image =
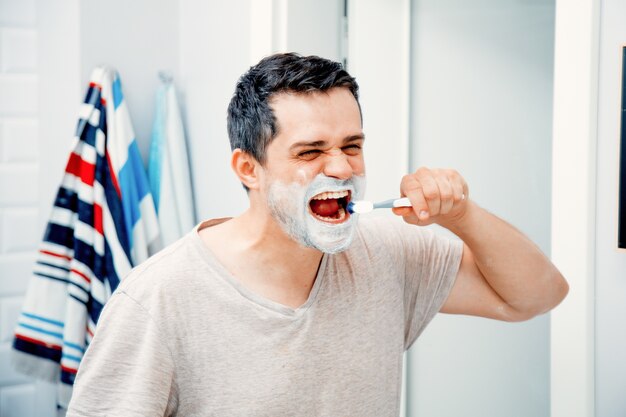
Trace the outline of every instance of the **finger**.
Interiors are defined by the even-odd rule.
[[[448,170],[447,175],[453,189],[454,197],[454,202],[457,203],[466,199],[468,191],[467,190],[467,185],[463,177],[455,170]]]
[[[464,200],[465,198],[465,194],[464,190],[463,181],[462,180],[454,179],[454,178],[450,180],[451,186],[453,190],[453,195],[454,203],[459,203],[459,202]]]
[[[441,204],[441,196],[439,188],[437,182],[431,174],[418,178],[422,186],[422,192],[427,204],[428,208],[428,213],[431,218],[439,214],[440,214]]]
[[[401,183],[401,188],[400,192],[402,197],[408,197],[412,206],[412,210],[420,220],[424,220],[428,218],[428,212],[429,208],[423,193],[423,186],[414,174],[404,176]]]
[[[469,189],[467,184],[463,179],[463,191],[462,200],[467,200],[469,197]]]
[[[441,203],[440,214],[446,214],[450,212],[453,207],[454,203],[454,191],[451,182],[447,176],[443,175],[437,178],[437,183],[439,188],[440,194]]]

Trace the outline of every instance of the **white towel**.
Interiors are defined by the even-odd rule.
[[[196,223],[195,218],[187,149],[182,121],[174,86],[170,78],[162,76],[162,84],[157,91],[156,104],[156,113],[154,122],[148,167],[149,180],[157,211],[163,244],[168,245],[181,237],[192,229]]]

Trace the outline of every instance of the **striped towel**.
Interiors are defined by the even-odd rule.
[[[85,101],[81,107],[76,135],[38,255],[32,276],[15,332],[12,360],[15,368],[27,374],[50,381],[59,381],[59,406],[67,409],[75,376],[86,348],[92,339],[101,310],[123,277],[135,266],[159,248],[159,231],[154,205],[121,88],[120,80],[115,70],[97,67],[92,74]]]
[[[159,224],[164,245],[170,244],[192,229],[195,224],[189,164],[183,126],[174,86],[171,77],[161,73],[162,83],[157,92],[156,103],[156,112],[153,128],[148,167],[149,180],[158,215]]]

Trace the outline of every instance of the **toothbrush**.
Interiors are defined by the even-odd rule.
[[[370,201],[363,201],[365,200],[357,201],[352,201],[348,203],[347,208],[348,212],[352,214],[355,213],[369,213],[375,209],[382,208],[405,207],[412,207],[411,203],[408,198],[404,198],[392,199],[380,202],[374,203]]]

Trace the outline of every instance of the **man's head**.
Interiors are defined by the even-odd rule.
[[[339,63],[315,56],[304,57],[294,53],[285,53],[268,56],[251,68],[238,81],[235,92],[228,107],[227,123],[231,149],[240,149],[254,157],[261,165],[265,164],[267,147],[277,133],[279,127],[270,104],[271,99],[277,94],[285,92],[306,93],[325,91],[335,87],[345,87],[351,92],[358,104],[358,85],[353,77],[348,74]]]
[[[356,219],[345,209],[352,198],[358,199],[363,193],[365,170],[362,149],[364,140],[360,107],[357,100],[358,85],[342,68],[340,64],[317,57],[301,57],[295,54],[281,54],[264,59],[241,78],[229,107],[229,132],[232,148],[232,167],[249,193],[251,208],[260,221],[267,220],[280,226],[286,235],[303,246],[315,248],[324,252],[334,253],[348,248],[353,235]]]

